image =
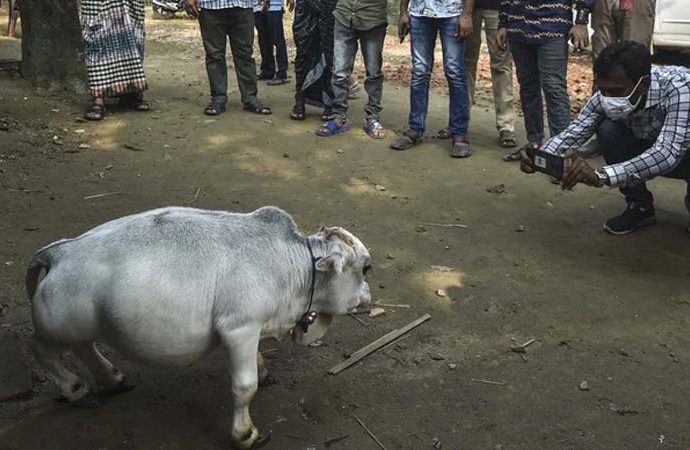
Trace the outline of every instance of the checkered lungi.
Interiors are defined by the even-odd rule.
[[[130,93],[141,92],[147,88],[143,66],[145,33],[144,28],[144,19],[145,15],[144,0],[81,0],[82,32],[84,44],[84,53],[91,94],[95,97],[114,96]]]

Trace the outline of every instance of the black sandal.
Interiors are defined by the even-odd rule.
[[[204,114],[210,116],[217,116],[225,112],[226,108],[226,100],[219,98],[212,98],[210,102],[204,110]]]
[[[132,94],[126,94],[120,97],[119,104],[124,107],[138,112],[146,112],[150,110],[150,106],[144,99],[142,93],[134,93]]]
[[[87,110],[84,115],[84,118],[90,121],[99,121],[104,119],[106,113],[106,109],[104,105],[93,103]]]
[[[268,107],[264,105],[258,100],[255,100],[250,102],[243,105],[243,110],[251,112],[256,114],[265,115],[272,115],[272,110]]]
[[[290,119],[297,121],[301,121],[305,120],[306,116],[306,103],[302,100],[296,100],[296,101],[290,114]]]

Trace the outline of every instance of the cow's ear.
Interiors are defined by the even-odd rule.
[[[319,259],[315,264],[316,269],[323,272],[331,272],[342,273],[344,262],[343,257],[338,254],[331,254],[333,255],[326,256]]]

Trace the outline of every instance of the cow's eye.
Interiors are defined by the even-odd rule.
[[[367,265],[363,267],[363,275],[364,273],[365,277],[372,268],[372,266],[371,265]]]

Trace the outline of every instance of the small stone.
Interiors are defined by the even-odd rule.
[[[85,130],[83,129],[77,129],[73,131],[77,134],[81,134],[85,133]]]
[[[526,229],[523,225],[519,225],[515,228],[515,232],[522,232],[526,231]]]
[[[317,348],[323,346],[323,341],[319,339],[307,345],[310,347],[315,348]]]
[[[435,292],[435,294],[439,297],[443,298],[447,297],[447,293],[442,289],[437,289]]]
[[[89,149],[90,147],[90,145],[85,143],[81,143],[83,144],[79,144],[78,148],[81,149]]]
[[[385,186],[379,184],[375,184],[375,186],[376,190],[382,192],[387,190]]]
[[[391,260],[395,258],[392,254],[388,254],[386,255],[386,259],[387,259]]]
[[[579,386],[579,389],[583,391],[588,391],[589,389],[589,385],[587,381],[582,381]]]
[[[337,153],[340,154],[344,154],[344,151],[341,149],[337,149]]]
[[[369,317],[375,317],[386,314],[385,313],[385,309],[380,307],[374,307],[376,308],[372,308],[369,313]]]
[[[437,354],[433,354],[429,355],[430,358],[435,361],[441,361],[445,360],[445,357],[443,355],[436,353]]]
[[[290,154],[286,152],[283,154],[283,158],[290,158]]]
[[[457,368],[457,364],[453,363],[448,363],[448,368],[451,370],[455,370]]]

